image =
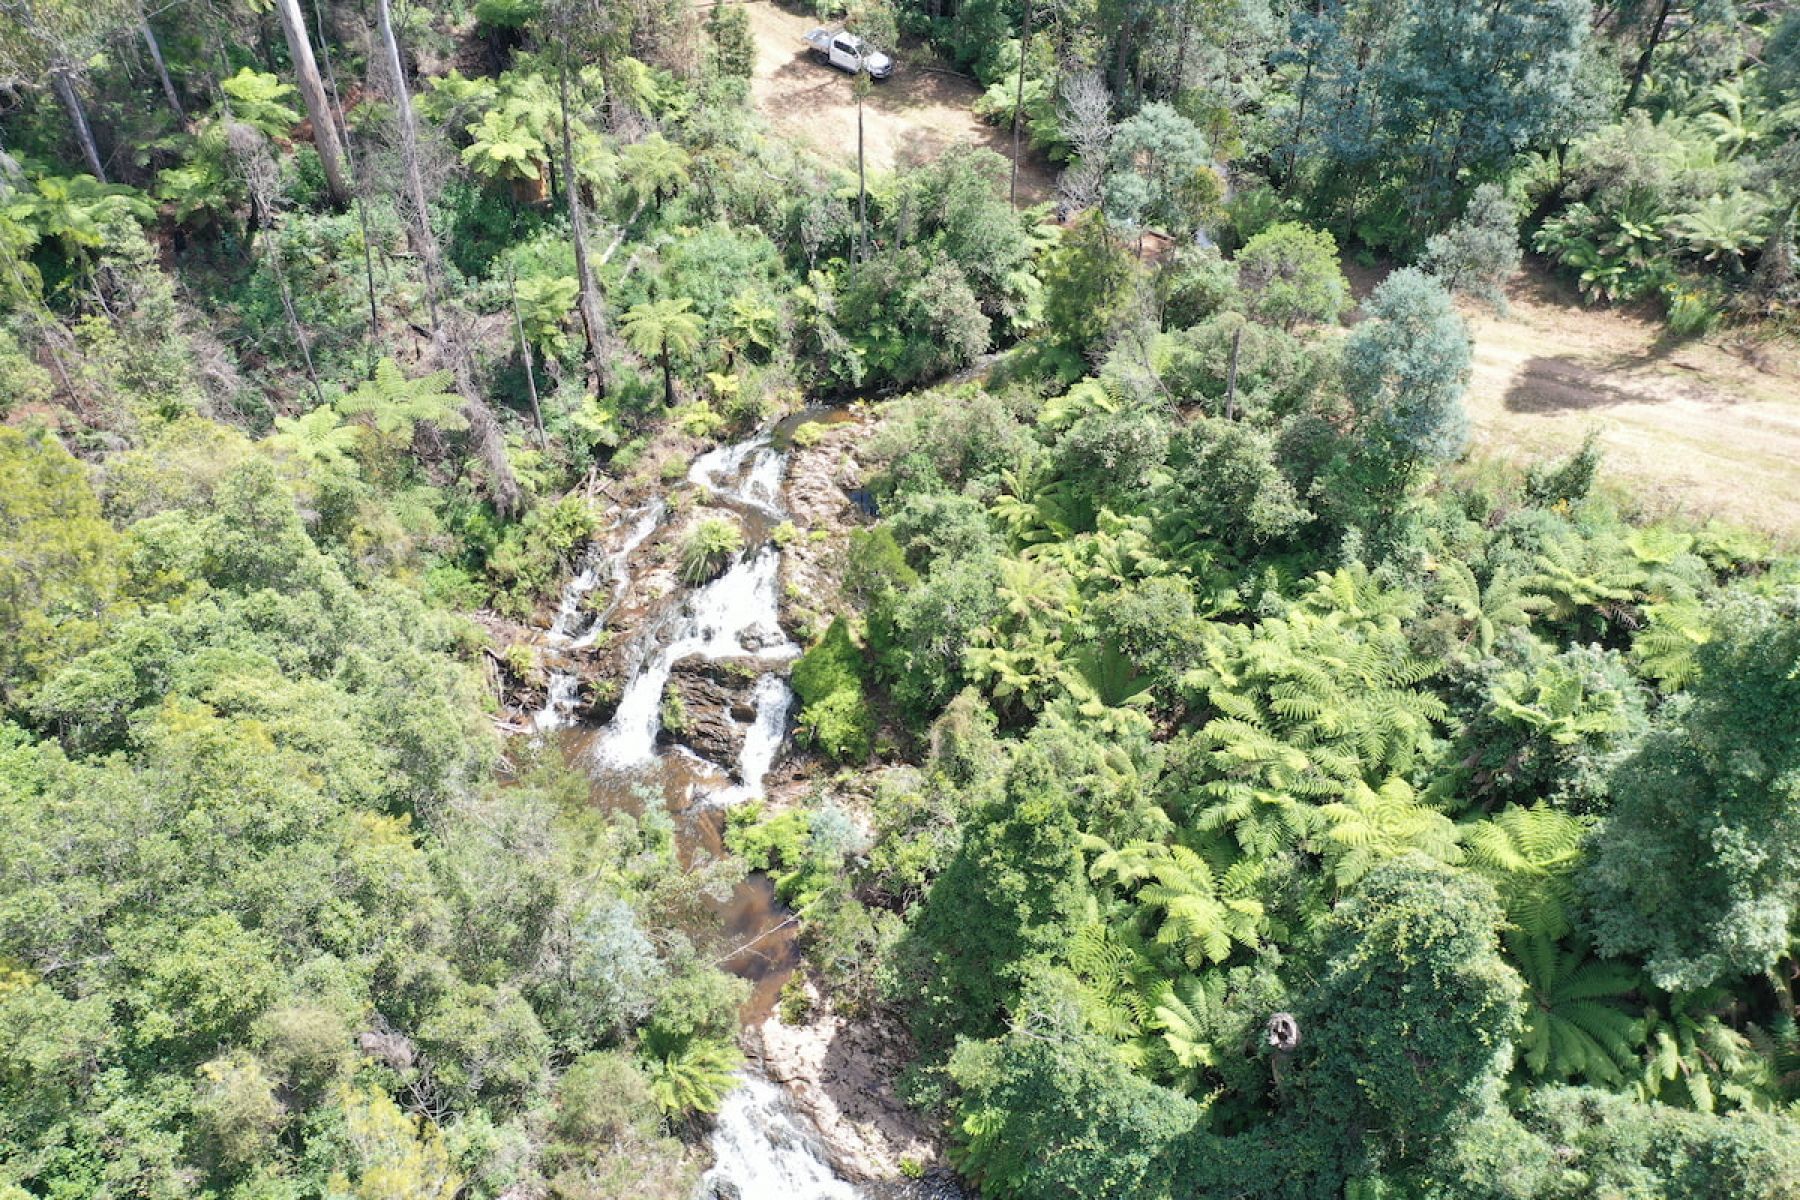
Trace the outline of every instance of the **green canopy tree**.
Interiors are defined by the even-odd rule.
[[[675,402],[672,357],[673,353],[691,354],[698,349],[702,333],[702,325],[691,300],[684,298],[663,298],[635,305],[626,314],[622,329],[626,341],[639,353],[657,360],[663,376],[665,405],[672,408]]]
[[[1667,705],[1657,726],[1612,776],[1613,808],[1595,836],[1585,881],[1599,947],[1611,955],[1642,954],[1655,983],[1670,990],[1690,990],[1767,968],[1788,951],[1800,902],[1800,592],[1790,589],[1774,598],[1733,597],[1717,612],[1715,639],[1696,649],[1700,673],[1687,695]]]

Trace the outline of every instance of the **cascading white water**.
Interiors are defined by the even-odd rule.
[[[675,663],[693,654],[711,659],[746,656],[783,660],[797,656],[800,648],[783,638],[779,644],[752,649],[744,644],[745,635],[754,630],[777,629],[779,550],[767,546],[737,561],[717,579],[694,592],[676,614],[670,638],[641,665],[625,687],[615,717],[595,744],[595,756],[601,764],[620,769],[653,761],[660,724],[660,701]]]
[[[833,1174],[814,1137],[796,1116],[781,1090],[759,1075],[746,1074],[722,1104],[710,1141],[717,1164],[703,1176],[699,1198],[735,1197],[739,1200],[859,1200],[859,1191]]]
[[[662,697],[676,663],[689,656],[759,659],[774,667],[801,652],[782,632],[779,622],[779,548],[767,543],[749,548],[718,578],[697,589],[647,630],[612,721],[597,735],[592,752],[596,766],[638,779],[654,778]],[[723,1102],[710,1142],[717,1164],[705,1175],[699,1196],[742,1200],[860,1200],[860,1192],[834,1175],[810,1125],[790,1107],[782,1090],[763,1076],[747,1073]],[[622,601],[629,586],[628,558],[663,522],[663,505],[644,511],[626,539],[590,579],[586,566],[566,590],[548,641],[571,650],[584,649]],[[780,500],[785,459],[762,437],[709,451],[694,462],[687,479],[723,500],[777,521],[787,517]],[[783,673],[768,669],[757,678],[749,696],[755,710],[737,762],[737,782],[700,798],[707,807],[730,805],[762,796],[764,780],[785,742],[794,695]],[[613,582],[612,604],[583,631],[576,618],[584,595],[604,578]],[[576,681],[569,675],[566,684],[552,677],[552,699],[538,723],[564,723],[573,703]]]
[[[545,645],[553,649],[582,650],[592,645],[605,623],[621,601],[630,582],[628,559],[659,525],[666,508],[660,500],[637,511],[636,521],[621,544],[611,555],[601,555],[598,544],[589,549],[580,568],[563,589],[558,608],[545,637]],[[533,728],[540,733],[570,725],[580,679],[572,670],[552,670],[547,681],[545,706],[533,716]],[[613,581],[613,595],[605,611],[584,619],[582,607],[587,596],[604,578]]]
[[[705,797],[708,806],[725,807],[762,797],[764,780],[786,738],[788,720],[794,698],[793,690],[782,676],[773,673],[761,676],[752,691],[755,713],[740,754],[738,774],[741,782]]]

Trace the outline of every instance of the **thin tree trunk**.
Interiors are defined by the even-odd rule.
[[[278,285],[278,291],[293,340],[301,355],[307,378],[314,396],[315,404],[323,406],[325,402],[311,352],[310,344],[293,303],[278,240],[278,229],[272,219],[267,224],[269,260]]]
[[[1023,30],[1020,41],[1020,58],[1012,125],[1013,139],[1013,156],[1009,196],[1012,207],[1016,209],[1018,205],[1018,180],[1021,149],[1021,133],[1023,121],[1022,101],[1027,62],[1027,53],[1031,38],[1034,7],[1031,0],[1027,0]]]
[[[1229,359],[1227,389],[1225,400],[1224,413],[1227,420],[1236,420],[1236,404],[1235,395],[1237,386],[1240,350],[1243,331],[1241,323],[1234,332]]]
[[[584,207],[573,160],[569,107],[565,48],[559,59],[558,77],[564,185],[563,190],[569,214],[578,278],[578,305],[587,345],[587,360],[596,395],[605,395],[609,382],[605,359],[605,331],[603,302],[590,261]]]
[[[1657,16],[1643,49],[1635,64],[1631,81],[1622,106],[1625,111],[1634,107],[1653,60],[1654,53],[1659,44],[1672,8],[1672,0],[1662,0]]]
[[[54,66],[51,71],[51,81],[53,89],[71,123],[89,171],[103,184],[108,180],[97,145],[73,81],[67,69]]]
[[[139,5],[139,30],[155,69],[167,103],[178,120],[185,123],[186,115],[163,57],[157,36]]]
[[[342,154],[333,112],[313,54],[305,20],[297,0],[275,0],[275,5],[294,67],[299,87],[312,127],[312,139],[322,163],[328,192],[334,204],[345,205],[350,197],[342,165]]]
[[[672,378],[672,365],[670,351],[666,336],[661,345],[660,361],[665,385],[665,408],[673,409],[675,400]]]
[[[859,224],[857,261],[866,261],[868,255],[867,246],[867,204],[863,110],[864,92],[868,86],[866,75],[860,75],[857,81],[857,158],[859,190],[858,195],[858,214]]]
[[[416,124],[398,44],[393,28],[389,0],[377,0],[378,31],[394,86],[394,98],[400,123],[402,154],[411,201],[416,210],[416,226],[424,269],[434,348],[453,371],[473,441],[487,471],[489,495],[499,513],[510,518],[524,510],[524,494],[506,456],[504,439],[492,411],[478,393],[463,338],[448,336],[442,323],[438,299],[438,249],[431,226],[419,161]]]
[[[394,87],[394,99],[399,117],[403,163],[411,201],[415,211],[418,248],[423,261],[428,308],[434,335],[440,330],[438,306],[438,248],[430,225],[429,212],[419,163],[416,125],[399,47],[393,30],[389,0],[377,0],[378,32],[384,46],[385,56]]]
[[[512,269],[509,263],[508,273],[509,295],[515,322],[515,330],[524,367],[532,411],[541,450],[547,451],[547,441],[542,417],[531,348],[526,339],[516,292],[516,283]]]
[[[380,348],[379,319],[373,263],[372,237],[368,216],[367,202],[355,163],[353,147],[346,124],[342,142],[345,165],[352,179],[357,181],[353,193],[361,230],[368,315],[368,349],[366,367],[367,378],[373,379]],[[320,51],[334,111],[341,113],[343,109],[341,93],[337,83],[319,0],[313,0],[315,19],[321,31]]]

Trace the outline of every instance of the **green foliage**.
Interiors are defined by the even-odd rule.
[[[1103,218],[1089,214],[1064,233],[1043,267],[1044,298],[1043,329],[1051,344],[1071,362],[1079,363],[1086,352],[1102,338],[1121,315],[1130,294],[1135,275],[1132,259]]]
[[[1419,265],[1451,292],[1476,297],[1504,313],[1506,306],[1504,285],[1517,270],[1521,260],[1517,214],[1502,188],[1489,182],[1474,189],[1458,222],[1428,239]]]
[[[1614,807],[1597,835],[1587,882],[1593,898],[1598,944],[1611,954],[1642,953],[1658,986],[1693,990],[1718,980],[1763,970],[1787,949],[1795,916],[1795,856],[1800,853],[1796,753],[1800,751],[1795,665],[1800,659],[1794,596],[1771,600],[1734,599],[1717,614],[1717,640],[1699,648],[1700,679],[1690,688],[1691,701],[1669,707],[1636,752],[1613,773]]]
[[[1333,323],[1350,304],[1348,285],[1338,265],[1338,246],[1330,233],[1293,222],[1281,222],[1263,230],[1250,239],[1234,259],[1247,310],[1256,317],[1290,331],[1298,322]]]
[[[1423,1162],[1437,1138],[1450,1136],[1483,1113],[1496,1077],[1511,1064],[1513,1041],[1520,1031],[1521,979],[1500,956],[1496,931],[1502,915],[1489,887],[1471,877],[1414,858],[1396,860],[1374,871],[1321,928],[1326,967],[1299,1021],[1304,1035],[1294,1082],[1309,1110],[1333,1121],[1351,1124],[1380,1147],[1389,1162]]]
[[[873,751],[875,721],[864,692],[864,655],[851,639],[848,625],[841,616],[834,620],[824,636],[795,663],[791,679],[793,686],[802,703],[800,723],[808,739],[833,758],[848,763],[865,761]]]
[[[726,1094],[738,1083],[735,1073],[742,1063],[742,1055],[732,1042],[711,1038],[696,1038],[664,1053],[650,1050],[646,1069],[650,1099],[666,1114],[677,1117],[717,1113]]]
[[[717,577],[743,549],[742,531],[734,520],[723,517],[708,517],[694,524],[682,538],[679,556],[679,573],[684,582],[695,587]]]

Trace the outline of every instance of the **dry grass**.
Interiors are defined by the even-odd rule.
[[[756,107],[776,130],[810,143],[831,161],[854,171],[857,145],[856,112],[851,77],[822,63],[803,43],[802,36],[821,22],[763,0],[746,4],[757,52],[751,93]],[[1011,137],[1005,130],[981,123],[970,110],[982,91],[973,80],[939,70],[920,53],[901,50],[893,76],[875,84],[864,105],[864,153],[871,170],[890,171],[933,159],[958,142],[985,146],[1011,160]],[[1051,173],[1027,154],[1020,168],[1020,200],[1031,204],[1051,197],[1054,188]]]
[[[1691,341],[1671,338],[1651,314],[1584,306],[1574,291],[1536,266],[1528,266],[1510,282],[1508,313],[1502,316],[1481,305],[1464,306],[1476,347],[1468,404],[1480,452],[1518,462],[1568,454],[1594,428],[1606,453],[1603,475],[1626,486],[1646,511],[1702,519],[1715,516],[1792,541],[1800,537],[1800,348],[1785,343],[1730,337]],[[1384,274],[1345,263],[1359,298]]]

